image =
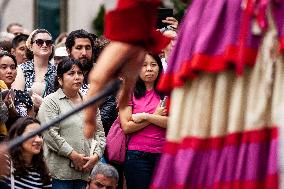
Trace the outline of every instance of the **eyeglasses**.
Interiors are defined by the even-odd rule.
[[[44,42],[46,45],[47,47],[48,45],[48,47],[52,45],[54,43],[52,42],[54,41],[50,40],[37,39],[32,43],[36,43],[39,47],[43,46]]]

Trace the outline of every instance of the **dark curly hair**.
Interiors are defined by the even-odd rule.
[[[137,79],[136,83],[133,93],[134,91],[134,97],[138,99],[144,96],[145,96],[146,92],[146,86],[143,80],[139,77],[138,76],[138,81]],[[154,89],[157,94],[162,98],[164,97],[164,95],[158,91],[157,91],[156,87],[159,80],[160,76],[163,71],[163,68],[161,60],[159,56],[155,54],[150,53],[146,53],[151,56],[152,56],[157,63],[159,67],[159,72],[157,77],[154,83]]]
[[[26,40],[27,40],[29,36],[25,34],[20,34],[16,36],[15,36],[12,41],[12,48],[17,48],[17,47],[19,44],[20,43],[23,41],[26,42]]]
[[[15,169],[14,175],[17,176],[21,177],[25,177],[28,173],[27,166],[26,168],[25,163],[22,152],[22,146],[18,146],[10,150],[10,152],[12,161],[13,161],[13,165]],[[37,119],[30,117],[21,117],[13,124],[9,132],[8,140],[10,140],[22,135],[27,126],[31,124],[36,123],[40,124],[40,123]],[[48,169],[44,160],[43,153],[43,149],[41,149],[40,153],[33,156],[32,160],[32,164],[33,168],[37,170],[40,174],[42,179],[43,184],[49,184],[51,179]]]
[[[110,40],[109,40],[103,36],[98,36],[100,37],[96,38],[97,39],[93,41],[95,41],[94,44],[95,45],[94,50],[94,54],[93,58],[94,62],[97,62],[97,60],[99,56],[103,50],[110,42]]]
[[[65,44],[67,51],[68,49],[71,53],[72,48],[75,44],[75,39],[80,38],[88,38],[90,40],[92,49],[92,52],[94,52],[94,43],[95,37],[90,33],[82,29],[73,31],[67,36]]]

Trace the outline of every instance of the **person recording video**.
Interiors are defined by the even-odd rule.
[[[172,49],[174,45],[177,34],[178,23],[177,19],[174,18],[173,13],[173,9],[167,8],[158,8],[157,18],[157,22],[156,27],[163,35],[171,39],[170,43],[163,49],[161,55],[160,55],[164,71],[166,71],[168,63],[169,56]]]

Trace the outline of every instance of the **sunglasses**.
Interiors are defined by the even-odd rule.
[[[54,43],[52,42],[54,41],[50,40],[37,39],[32,43],[36,43],[39,47],[43,46],[44,42],[46,45],[47,47],[48,45],[48,47],[52,45]]]

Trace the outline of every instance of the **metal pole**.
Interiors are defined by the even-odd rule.
[[[88,106],[89,106],[97,102],[105,97],[118,91],[122,82],[119,80],[117,80],[107,85],[105,89],[96,96],[93,98],[83,103],[83,104],[64,114],[51,121],[50,122],[43,125],[37,130],[34,131],[28,134],[23,136],[23,135],[16,138],[12,140],[7,143],[8,149],[9,150],[21,144],[30,138],[31,138],[44,131],[51,127],[51,126],[60,122],[70,116],[82,110]]]

